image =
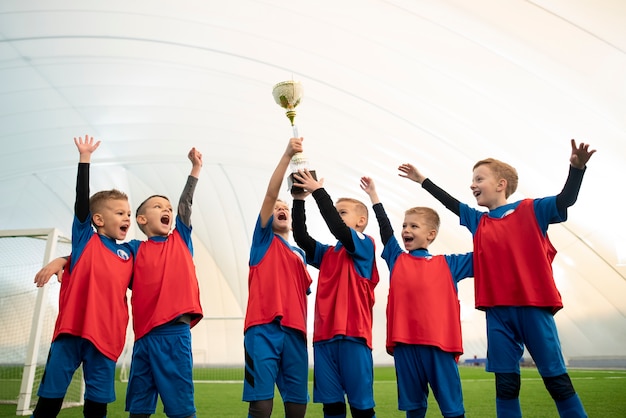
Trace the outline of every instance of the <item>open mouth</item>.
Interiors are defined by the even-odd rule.
[[[124,225],[120,227],[120,228],[122,232],[127,232],[129,228],[129,226],[128,225]]]
[[[278,218],[276,219],[281,220],[287,220],[287,215],[284,213],[282,212],[278,214]]]
[[[163,225],[169,225],[170,219],[171,218],[167,215],[163,215],[160,220]]]
[[[412,237],[406,236],[404,237],[403,238],[403,242],[406,244],[410,243],[415,239]]]

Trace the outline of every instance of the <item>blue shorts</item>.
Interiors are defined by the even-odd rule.
[[[126,397],[126,410],[132,414],[155,414],[158,396],[160,394],[166,416],[174,418],[184,418],[195,414],[193,377],[192,373],[193,367],[190,326],[185,323],[175,323],[161,326],[154,329],[134,343],[131,365]]]
[[[455,355],[444,351],[434,346],[398,344],[394,350],[394,360],[397,378],[398,396],[398,410],[409,411],[426,408],[429,390],[428,385],[432,388],[433,394],[438,403],[443,416],[459,416],[464,414],[464,409],[461,382]]]
[[[347,338],[336,338],[331,340],[314,343],[314,402],[322,404],[344,402],[347,395],[349,405],[358,409],[369,409],[375,406],[373,391],[373,362],[371,349],[363,342]]]
[[[75,370],[82,364],[85,387],[85,399],[100,403],[109,403],[115,401],[114,383],[116,362],[103,355],[89,340],[77,336],[67,335],[60,335],[51,345],[44,373],[38,391],[38,396],[48,398],[64,398]]]
[[[534,361],[541,376],[546,377],[558,376],[567,372],[553,315],[549,310],[536,307],[494,307],[486,310],[488,350],[486,371],[498,373],[520,373],[520,367],[519,363],[523,355],[525,345]]]
[[[245,360],[245,376],[243,388],[243,400],[248,402],[273,399],[276,385],[284,402],[290,402],[300,404],[308,404],[308,356],[305,336],[300,331],[282,326],[277,322],[250,327],[246,332],[244,338]]]

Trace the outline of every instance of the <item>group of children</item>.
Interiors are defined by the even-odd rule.
[[[519,363],[525,346],[534,360],[561,417],[579,418],[587,415],[567,373],[553,316],[563,306],[550,267],[556,252],[547,235],[548,225],[566,221],[568,209],[577,199],[586,165],[595,150],[571,140],[570,170],[566,183],[559,195],[510,203],[506,200],[517,190],[518,177],[515,168],[491,157],[474,164],[471,188],[478,205],[489,209],[481,212],[447,194],[410,164],[399,165],[399,176],[418,183],[457,216],[473,235],[474,252],[451,255],[430,255],[428,248],[438,235],[440,220],[436,211],[425,206],[407,209],[402,226],[403,250],[398,242],[371,178],[362,176],[359,187],[370,197],[384,247],[381,255],[391,271],[387,310],[387,350],[395,359],[399,407],[410,418],[425,417],[430,386],[444,418],[466,416],[457,362],[463,352],[457,282],[467,277],[475,277],[475,308],[485,311],[487,324],[487,370],[495,374],[497,417],[516,418],[522,416],[519,400],[521,383]],[[375,418],[373,387],[372,320],[375,288],[379,280],[375,259],[375,240],[363,233],[368,223],[368,209],[361,201],[347,197],[333,201],[319,180],[306,169],[294,173],[291,228],[297,248],[288,243],[290,211],[277,195],[291,155],[302,150],[302,138],[292,138],[270,181],[257,223],[250,258],[249,293],[245,332],[246,365],[243,400],[250,402],[249,418],[270,417],[275,383],[285,403],[285,417],[304,418],[309,394],[305,382],[308,361],[306,355],[306,297],[311,280],[306,272],[307,264],[319,269],[314,315],[313,343],[314,373],[313,402],[322,404],[324,418],[347,417],[346,399],[353,418]],[[305,199],[312,195],[326,224],[337,241],[335,245],[322,244],[309,235],[306,225]]]
[[[55,259],[35,276],[35,283],[42,287],[56,271],[61,281],[59,312],[45,369],[38,391],[38,401],[33,413],[34,418],[51,418],[57,416],[75,370],[82,364],[85,384],[84,417],[103,418],[107,413],[107,404],[115,400],[114,379],[116,363],[123,350],[129,316],[126,293],[132,288],[131,300],[135,338],[126,398],[126,408],[131,418],[146,418],[155,412],[159,394],[167,416],[182,418],[195,416],[191,335],[190,330],[203,317],[193,257],[191,233],[191,204],[202,165],[202,154],[193,147],[187,155],[193,166],[180,198],[176,217],[168,197],[157,195],[148,197],[136,210],[136,223],[148,239],[144,241],[134,240],[120,244],[125,239],[131,223],[131,212],[127,195],[115,189],[97,192],[89,198],[89,172],[91,156],[101,144],[92,137],[74,138],[80,156],[77,179],[75,213],[72,229],[72,249],[70,257]]]
[[[410,164],[400,165],[398,175],[418,183],[457,216],[473,235],[474,252],[451,255],[431,255],[428,248],[438,235],[440,220],[436,211],[424,206],[406,210],[401,235],[404,250],[395,236],[372,179],[362,176],[359,186],[369,197],[381,231],[382,257],[390,269],[387,309],[387,352],[393,356],[397,374],[398,406],[408,418],[425,417],[430,385],[444,417],[464,417],[465,412],[457,361],[463,352],[457,282],[467,277],[475,277],[475,308],[485,311],[487,324],[487,370],[495,374],[497,417],[521,417],[519,363],[525,346],[533,358],[561,417],[587,417],[567,373],[553,316],[563,306],[550,267],[556,252],[547,235],[548,225],[567,220],[567,209],[576,201],[586,165],[595,150],[571,140],[570,172],[563,190],[556,196],[507,203],[517,186],[517,173],[512,166],[491,158],[474,165],[471,188],[478,204],[489,211],[479,211],[453,198]],[[119,191],[98,192],[89,200],[88,176],[90,156],[100,143],[88,137],[75,139],[80,155],[71,257],[50,263],[34,280],[41,286],[64,264],[59,315],[34,417],[56,417],[72,374],[82,362],[86,385],[84,417],[105,417],[107,403],[114,400],[113,383],[114,365],[122,350],[127,320],[126,289],[131,288],[135,339],[126,403],[131,418],[142,418],[154,413],[158,394],[162,399],[167,417],[194,417],[190,328],[202,318],[191,240],[191,201],[202,163],[201,154],[193,148],[189,153],[192,170],[180,200],[174,231],[172,208],[165,196],[150,196],[137,210],[136,221],[149,240],[118,244],[126,237],[131,215],[127,197]],[[324,417],[347,417],[346,399],[353,418],[375,418],[373,384],[372,333],[374,290],[379,281],[374,238],[363,233],[368,223],[368,207],[358,199],[340,198],[334,203],[322,184],[307,169],[294,173],[293,210],[278,195],[292,155],[302,151],[302,138],[291,138],[271,177],[254,230],[250,254],[248,283],[249,295],[244,324],[245,369],[242,399],[249,403],[248,417],[269,417],[272,413],[275,386],[283,399],[286,418],[304,418],[308,402],[307,299],[312,281],[306,266],[319,269],[315,302],[313,338],[314,377],[313,402],[322,404]],[[308,234],[304,199],[312,195],[336,243],[325,245]],[[110,316],[89,314],[105,305],[112,311]],[[290,230],[297,246],[289,243]]]

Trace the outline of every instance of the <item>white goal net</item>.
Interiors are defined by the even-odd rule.
[[[43,288],[37,288],[33,281],[37,272],[52,259],[69,254],[71,250],[70,240],[60,236],[58,230],[53,229],[0,231],[0,311],[0,389],[0,403],[16,403],[16,415],[29,415],[37,401],[37,391],[43,372],[50,345],[58,310],[58,299],[60,287],[55,275]],[[64,407],[83,404],[84,387],[81,368],[75,374],[65,398]]]

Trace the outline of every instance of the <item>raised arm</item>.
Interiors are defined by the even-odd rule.
[[[312,260],[315,256],[316,240],[309,235],[306,225],[305,200],[301,199],[295,199],[294,197],[292,209],[292,231],[293,237],[298,247],[305,251],[308,260]]]
[[[366,176],[362,176],[360,180],[360,185],[361,189],[367,193],[373,206],[381,201],[380,200],[376,189],[374,180],[371,178]]]
[[[305,169],[294,173],[294,185],[301,187],[306,191],[312,194],[317,204],[321,214],[327,225],[330,231],[338,241],[340,241],[349,252],[353,252],[355,248],[350,228],[345,223],[339,214],[326,190],[323,187],[323,180],[316,180],[310,172]]]
[[[292,233],[297,245],[307,254],[307,258],[312,261],[314,259],[317,241],[309,235],[306,222],[305,200],[311,193],[310,191],[301,187],[292,187],[291,192],[293,200],[292,213]],[[323,179],[320,179],[319,183],[323,185]]]
[[[586,144],[582,142],[577,146],[575,139],[571,139],[571,148],[572,150],[570,158],[570,165],[578,169],[584,169],[587,163],[596,150],[589,150],[590,144]]]
[[[577,147],[575,140],[571,139],[571,146],[570,167],[566,182],[562,190],[556,197],[556,204],[559,211],[562,211],[573,205],[576,201],[578,196],[584,174],[586,170],[586,165],[589,160],[596,150],[589,150],[590,145],[581,142]]]
[[[185,225],[191,226],[191,210],[193,199],[193,197],[202,166],[202,154],[194,147],[188,152],[188,158],[192,164],[192,168],[182,193],[179,200],[177,214]]]
[[[262,205],[260,212],[261,227],[265,227],[273,213],[279,194],[282,183],[292,157],[295,153],[302,152],[303,148],[302,143],[304,138],[290,138],[286,148],[279,161],[269,181],[265,196]]]
[[[445,207],[458,216],[460,216],[460,202],[435,184],[423,175],[411,164],[406,163],[399,166],[398,168],[400,172],[399,176],[409,179],[422,185],[422,188],[430,193],[434,197],[442,203]]]
[[[360,185],[361,189],[365,191],[370,198],[379,226],[379,230],[382,242],[385,246],[389,240],[393,235],[393,229],[377,193],[374,180],[365,176],[361,178]]]
[[[321,214],[330,231],[337,240],[341,242],[348,252],[354,252],[356,248],[352,236],[351,228],[347,226],[341,217],[328,193],[324,188],[320,188],[312,193]]]
[[[86,135],[84,139],[82,137],[74,138],[75,144],[79,152],[79,161],[77,177],[76,192],[76,197],[74,209],[76,218],[82,223],[86,221],[90,213],[89,202],[90,193],[89,184],[89,172],[91,155],[99,146],[101,141],[94,142],[94,138]]]

